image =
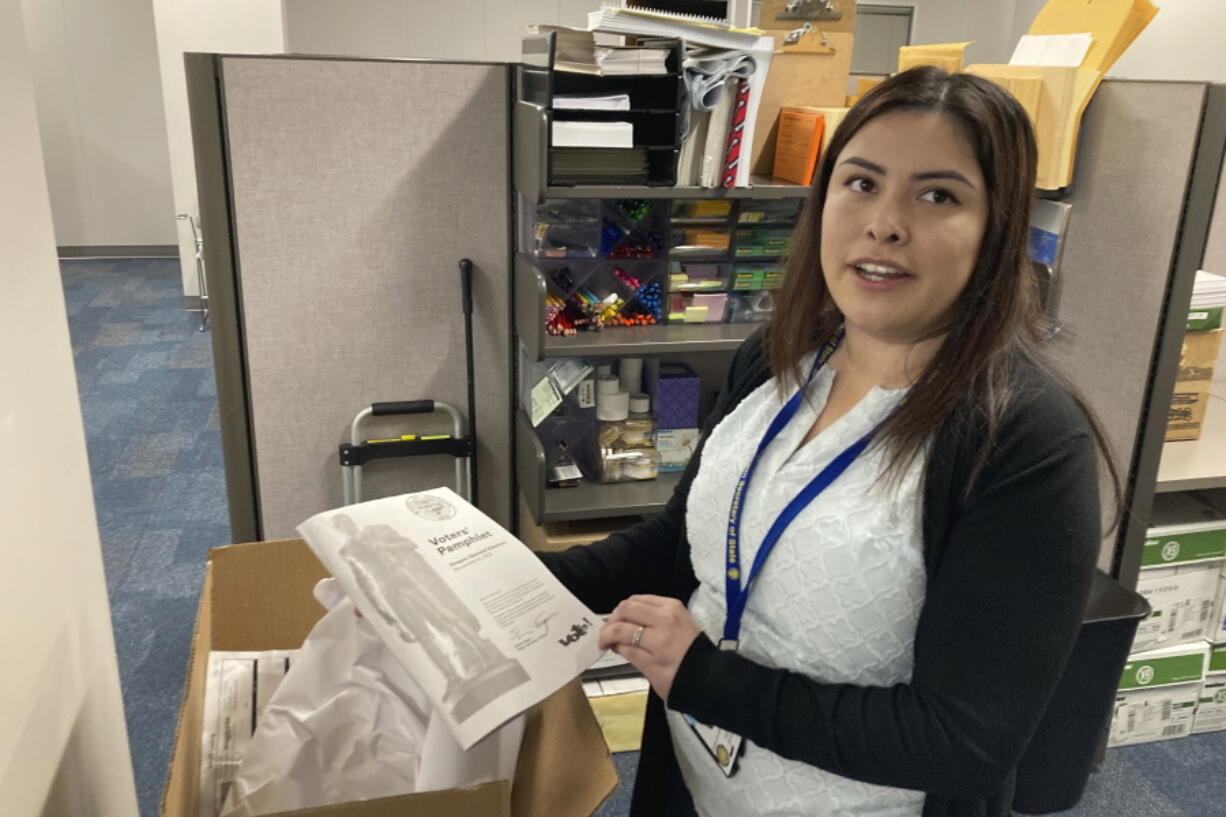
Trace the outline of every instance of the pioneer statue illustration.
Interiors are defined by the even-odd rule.
[[[493,643],[480,635],[480,622],[435,571],[415,541],[385,523],[359,527],[349,516],[342,514],[334,518],[335,527],[349,539],[338,551],[353,571],[354,578],[375,607],[374,612],[396,629],[405,641],[417,643],[447,681],[443,699],[457,722],[462,722],[507,691],[531,680],[519,662],[504,655]]]

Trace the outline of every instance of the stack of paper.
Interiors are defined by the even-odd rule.
[[[581,94],[555,95],[552,100],[552,107],[556,110],[562,109],[569,110],[630,110],[630,95],[622,93],[623,94]]]
[[[666,12],[654,9],[605,6],[600,10],[588,13],[589,30],[644,37],[672,37],[685,39],[687,43],[729,49],[754,49],[763,32],[758,29],[734,28],[724,19],[695,15]]]
[[[666,48],[634,47],[597,47],[595,51],[595,58],[602,74],[606,76],[619,75],[667,75],[666,61],[670,51]]]
[[[1226,306],[1226,276],[1221,275],[1211,272],[1200,270],[1196,274],[1191,302],[1191,307]]]
[[[640,147],[627,149],[583,148],[559,148],[551,151],[552,169],[551,178],[553,183],[601,183],[646,184],[648,172],[646,150]]]
[[[633,148],[633,124],[628,122],[554,121],[552,125],[552,146],[557,147]]]
[[[667,75],[666,61],[670,51],[669,47],[615,46],[596,46],[592,31],[547,25],[529,25],[529,32],[535,34],[554,33],[554,69],[558,71],[596,75]]]

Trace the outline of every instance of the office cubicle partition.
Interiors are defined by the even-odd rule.
[[[480,506],[503,525],[512,525],[510,291],[509,89],[512,76],[508,64],[200,54],[186,56],[213,318],[214,352],[234,541],[293,537],[295,525],[314,513],[343,504],[337,446],[348,439],[350,421],[361,408],[375,401],[435,399],[466,407],[465,351],[458,260],[474,261],[476,392]],[[365,499],[454,483],[452,464],[446,456],[377,461],[365,468]],[[407,417],[372,426],[372,437],[449,431],[448,420]]]

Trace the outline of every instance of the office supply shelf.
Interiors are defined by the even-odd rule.
[[[662,473],[657,479],[623,483],[599,484],[584,482],[574,487],[550,489],[545,485],[546,463],[544,448],[523,411],[516,411],[517,478],[524,500],[536,522],[557,521],[647,515],[663,509],[680,480],[680,472]]]
[[[1226,487],[1226,396],[1226,382],[1216,381],[1212,383],[1201,436],[1198,440],[1164,442],[1155,489],[1156,493],[1198,490]]]
[[[611,198],[715,199],[732,198],[778,199],[806,197],[809,186],[781,182],[770,177],[751,176],[751,186],[732,188],[706,188],[694,186],[598,185],[556,186],[547,184],[550,113],[542,106],[520,100],[515,104],[514,141],[514,187],[532,203],[541,203],[547,199],[572,198],[604,199]]]
[[[735,323],[670,324],[649,326],[610,327],[598,332],[583,332],[570,336],[556,336],[545,333],[544,307],[547,289],[545,278],[529,256],[518,254],[515,263],[515,304],[517,332],[528,356],[535,361],[549,358],[642,355],[673,355],[703,352],[734,351],[759,325],[755,323]]]

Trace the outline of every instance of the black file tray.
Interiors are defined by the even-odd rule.
[[[654,48],[664,44],[671,50],[666,60],[667,75],[621,75],[601,76],[555,70],[556,33],[525,36],[523,43],[523,62],[519,74],[520,100],[542,110],[545,119],[542,136],[546,141],[546,181],[550,186],[615,185],[674,186],[682,133],[681,111],[684,98],[684,82],[680,71],[684,50],[681,40],[654,43]],[[641,161],[637,169],[618,174],[608,172],[601,157],[606,152],[610,161],[624,157],[626,149],[553,147],[551,124],[555,121],[630,121],[634,129],[634,150]],[[630,98],[630,111],[554,110],[553,100],[556,95],[627,93]],[[586,167],[557,167],[576,155],[577,150],[585,151]]]

